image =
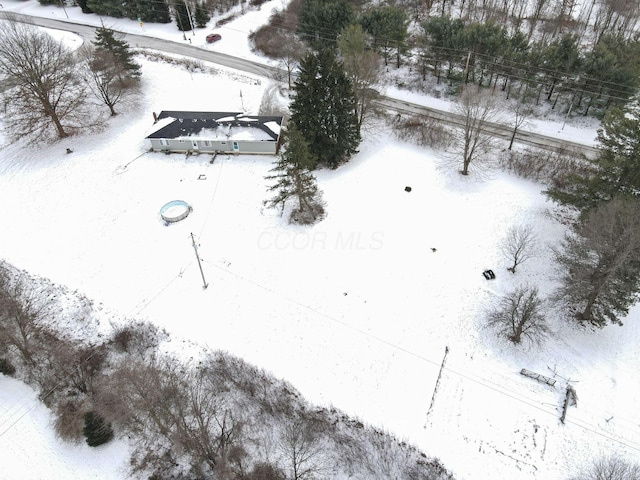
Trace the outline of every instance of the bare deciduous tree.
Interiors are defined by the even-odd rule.
[[[537,237],[530,225],[514,225],[509,230],[500,244],[500,248],[503,254],[513,263],[507,270],[515,274],[517,266],[534,256],[536,252],[537,242]]]
[[[91,396],[94,391],[94,382],[101,373],[106,364],[107,356],[106,344],[92,345],[66,338],[53,330],[48,329],[43,332],[37,355],[38,366],[34,371],[35,380],[40,387],[42,400],[48,405],[53,405],[58,397],[68,395],[76,397]]]
[[[178,465],[188,465],[192,474],[199,478],[216,478],[221,468],[227,469],[229,463],[237,462],[242,459],[241,450],[237,448],[241,442],[243,421],[226,404],[221,394],[220,387],[206,368],[196,369],[173,358],[163,358],[156,361],[140,360],[121,364],[115,371],[96,386],[95,407],[98,413],[124,430],[133,438],[134,448],[132,463],[134,471],[174,472]]]
[[[376,88],[382,73],[381,60],[378,54],[369,47],[369,35],[365,33],[360,25],[349,25],[338,35],[337,44],[345,70],[353,83],[358,119],[358,130],[360,131],[367,117],[371,113],[375,100],[380,96]]]
[[[492,137],[489,133],[490,121],[497,121],[498,105],[497,98],[473,85],[467,85],[454,107],[454,112],[462,119],[458,149],[462,157],[462,175],[468,175],[471,164],[477,161],[479,155],[488,151],[492,144]]]
[[[105,104],[109,109],[111,116],[117,115],[115,108],[116,104],[120,103],[135,93],[135,87],[139,84],[138,78],[127,74],[128,72],[111,51],[100,48],[96,48],[88,44],[80,50],[80,55],[84,62],[85,67],[84,71],[88,86],[95,96]]]
[[[279,443],[279,449],[286,459],[287,468],[290,480],[306,480],[314,477],[322,471],[321,460],[323,452],[323,448],[319,440],[314,433],[309,423],[302,420],[296,420],[286,425],[283,429]]]
[[[4,76],[6,89],[3,94],[4,118],[7,128],[11,130],[15,137],[22,137],[33,134],[43,134],[49,131],[52,127],[59,138],[66,137],[79,127],[85,127],[96,123],[86,108],[86,96],[79,72],[79,66],[74,53],[57,40],[32,25],[20,23],[10,18],[7,22],[0,22],[0,75]]]
[[[305,44],[294,35],[290,35],[282,45],[279,63],[287,73],[287,80],[288,88],[292,89],[293,72],[295,72],[299,65],[300,59],[304,57],[308,50]]]
[[[631,463],[617,456],[612,456],[595,460],[590,468],[581,473],[577,476],[571,478],[571,480],[636,480],[640,479],[640,465]]]
[[[35,364],[36,348],[39,342],[37,337],[42,334],[44,324],[51,312],[51,305],[47,293],[38,289],[33,280],[24,273],[12,269],[7,265],[0,262],[0,341],[10,350],[14,349],[24,363],[31,366]]]
[[[550,332],[543,313],[544,302],[538,297],[538,288],[529,286],[519,286],[513,291],[500,298],[498,302],[488,313],[488,325],[497,329],[499,335],[506,338],[515,344],[519,344],[524,340],[530,343],[540,343]]]
[[[511,150],[517,134],[520,128],[524,127],[527,123],[529,119],[536,112],[535,106],[522,100],[519,100],[512,104],[509,112],[513,114],[513,128],[508,150]]]

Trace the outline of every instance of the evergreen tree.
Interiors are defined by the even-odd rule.
[[[334,45],[339,32],[353,21],[354,17],[353,9],[348,0],[335,0],[331,1],[321,0],[303,0],[300,9],[297,33],[314,48],[319,49]]]
[[[318,54],[310,53],[301,62],[299,75],[293,86],[293,100],[290,107],[291,121],[303,135],[309,146],[312,155],[318,162],[333,168],[346,161],[356,152],[361,139],[358,129],[358,118],[356,101],[352,84],[332,50],[324,50]]]
[[[579,321],[601,327],[611,323],[621,324],[621,317],[626,316],[630,307],[637,302],[640,289],[640,200],[634,196],[619,196],[601,205],[588,213],[580,224],[576,226],[574,234],[566,236],[560,248],[555,250],[555,258],[561,273],[561,285],[555,296],[556,300],[570,307]]]
[[[325,213],[321,202],[316,180],[309,167],[315,163],[307,143],[302,134],[296,129],[295,124],[290,124],[290,128],[286,133],[282,151],[272,170],[272,175],[267,176],[266,180],[274,180],[275,182],[267,191],[276,192],[274,197],[263,203],[269,208],[280,208],[282,213],[289,198],[297,200],[298,205],[292,212],[291,219],[304,223],[313,223]]]
[[[453,65],[461,61],[461,56],[458,52],[464,27],[464,22],[460,19],[453,20],[448,17],[431,17],[422,24],[426,40],[426,55],[432,59],[434,67],[434,73],[439,84],[441,79],[442,65],[447,65],[447,72],[446,77],[450,79],[453,69]]]
[[[526,79],[525,73],[529,55],[530,47],[527,37],[524,33],[518,31],[509,37],[507,44],[504,51],[504,60],[505,64],[503,70],[504,80],[502,84],[502,90],[507,92],[507,98],[509,98],[512,84],[512,77],[518,77]]]
[[[81,9],[82,13],[88,14],[93,13],[94,13],[89,7],[87,3],[89,1],[87,0],[76,0],[76,2]]]
[[[600,40],[585,57],[584,66],[584,79],[576,109],[580,108],[583,96],[589,98],[585,105],[584,116],[588,115],[592,107],[596,108],[596,115],[601,116],[603,111],[612,105],[625,105],[636,90],[640,81],[640,61],[638,47],[638,42],[630,42],[620,36],[604,35]]]
[[[406,12],[403,8],[396,6],[381,6],[373,9],[363,15],[360,19],[360,23],[363,29],[373,37],[374,41],[374,47],[381,50],[385,61],[386,66],[390,54],[394,49],[396,52],[396,65],[399,69],[401,53],[407,48],[405,44],[408,37],[408,27],[409,21]]]
[[[603,202],[610,200],[618,194],[638,195],[640,191],[640,106],[639,97],[625,108],[614,108],[606,115],[598,132],[599,152],[595,158],[586,160],[588,168],[583,172],[562,177],[555,177],[552,187],[545,193],[557,202],[574,206],[584,211],[588,211]]]
[[[104,418],[95,412],[91,411],[85,414],[84,417],[85,424],[83,429],[83,433],[86,438],[86,441],[88,445],[93,447],[101,445],[108,442],[113,438],[114,434],[110,424],[106,422]]]
[[[174,12],[177,26],[180,31],[192,31],[192,19],[189,15],[190,11],[189,13],[185,4],[181,2],[174,4]]]
[[[136,3],[138,17],[142,22],[161,23],[171,23],[171,17],[169,8],[169,4],[165,1],[159,0],[137,0]],[[130,18],[134,19],[136,18],[130,17]]]
[[[136,5],[134,0],[87,0],[87,7],[98,15],[109,16],[117,18],[136,18],[132,16],[137,13]]]
[[[82,13],[93,13],[93,9],[92,11],[87,4],[87,0],[76,0],[76,2],[82,11]]]
[[[140,66],[133,59],[133,55],[127,42],[118,37],[116,32],[108,28],[101,27],[96,29],[95,39],[92,42],[96,49],[107,51],[112,54],[115,61],[122,71],[131,77],[140,77]]]
[[[207,26],[207,24],[211,18],[211,16],[203,1],[196,3],[194,17],[195,23],[198,28],[203,28]]]
[[[559,85],[567,87],[573,84],[578,73],[581,71],[583,59],[580,52],[577,35],[566,34],[548,45],[545,50],[543,67],[547,70],[547,79],[549,86],[547,100],[551,100],[553,94]]]
[[[509,46],[509,41],[506,28],[493,22],[486,23],[472,23],[462,30],[460,37],[462,49],[471,53],[468,64],[466,66],[467,78],[464,79],[465,82],[470,81],[477,84],[482,87],[485,76],[488,72],[488,85],[492,83],[494,73],[496,66],[496,60],[503,57]]]

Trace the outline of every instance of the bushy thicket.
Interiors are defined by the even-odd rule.
[[[454,138],[452,131],[440,121],[434,118],[420,115],[415,115],[403,116],[399,114],[389,120],[395,135],[400,140],[413,143],[421,146],[439,149],[446,149],[453,144]]]
[[[540,182],[549,185],[553,182],[555,184],[562,184],[567,181],[567,177],[586,170],[587,165],[582,157],[578,155],[567,151],[545,149],[527,148],[520,150],[506,150],[501,153],[499,159],[500,165],[505,169],[514,173],[520,177]]]
[[[114,327],[110,335],[100,337],[91,303],[82,297],[0,262],[0,351],[7,363],[16,365],[16,376],[40,390],[40,397],[53,411],[57,436],[66,441],[79,442],[84,438],[90,446],[100,445],[119,435],[126,436],[132,446],[131,463],[132,473],[154,479],[213,478],[228,480],[272,480],[346,477],[376,479],[396,478],[400,479],[443,480],[453,478],[440,463],[386,433],[369,427],[339,412],[310,406],[291,385],[238,358],[220,351],[196,350],[188,362],[163,352],[163,343],[169,336],[149,323],[131,321]]]

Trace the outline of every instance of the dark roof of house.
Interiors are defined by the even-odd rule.
[[[247,115],[240,112],[204,112],[182,111],[162,111],[158,116],[158,122],[164,119],[175,119],[171,122],[160,122],[165,124],[150,134],[145,138],[175,138],[193,135],[196,135],[204,129],[215,129],[223,127],[258,128],[268,134],[274,141],[278,141],[279,133],[264,124],[274,121],[278,126],[282,126],[283,116],[275,116]]]

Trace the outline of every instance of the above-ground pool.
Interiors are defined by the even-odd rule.
[[[161,208],[160,213],[163,220],[168,223],[173,223],[182,220],[188,216],[192,209],[187,202],[180,200],[174,200],[167,203]]]

